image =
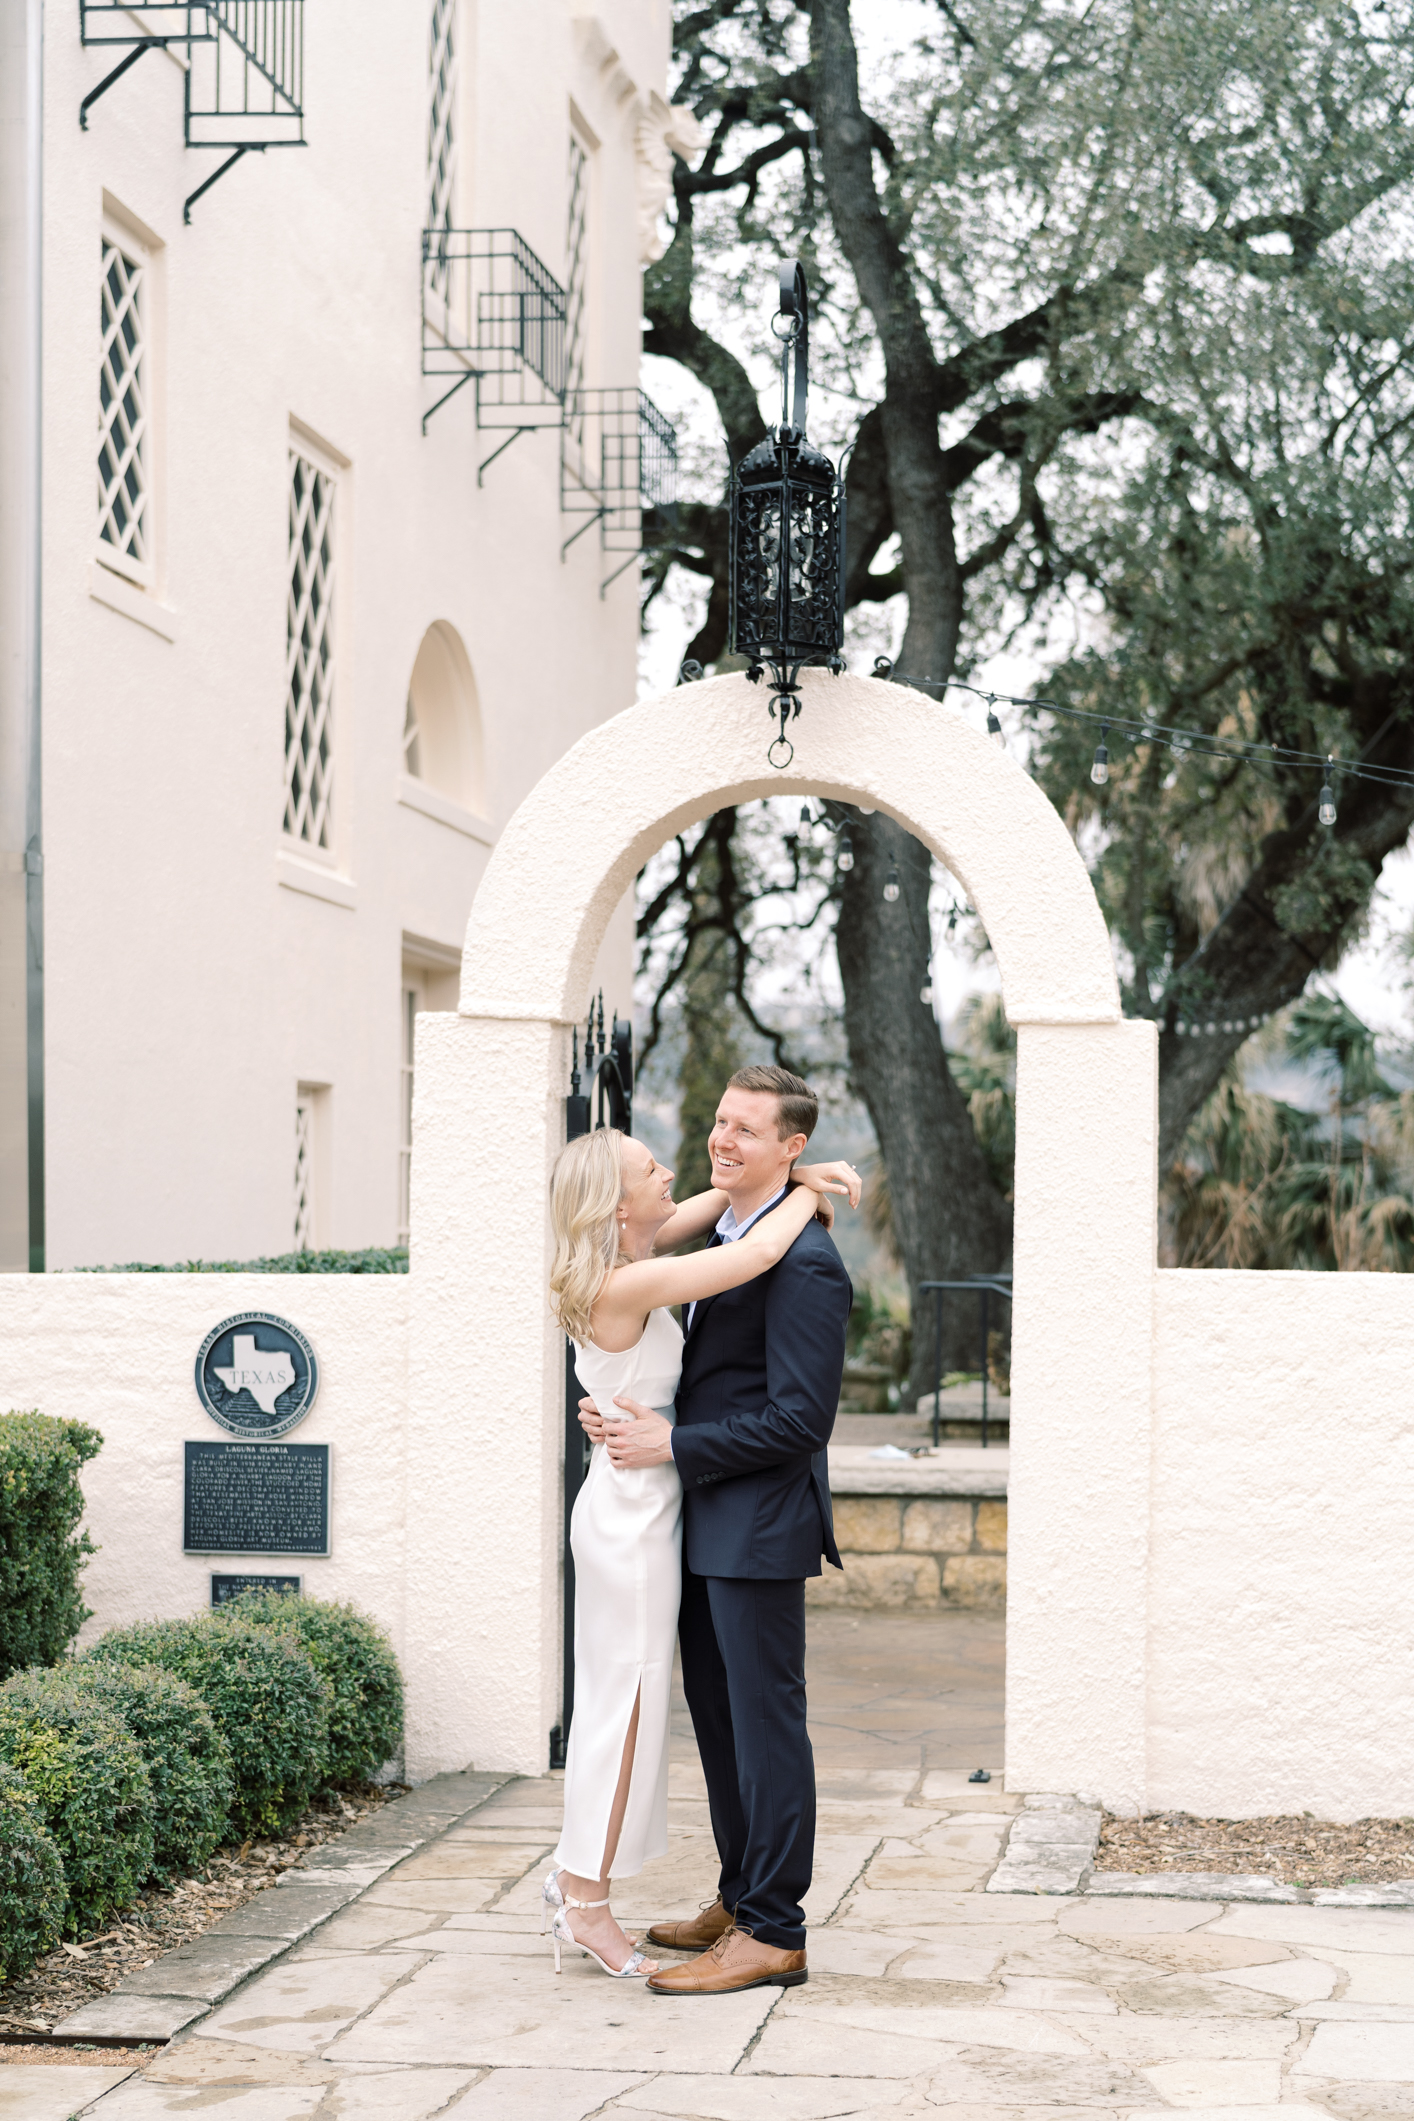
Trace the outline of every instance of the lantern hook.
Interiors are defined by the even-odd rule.
[[[782,344],[782,425],[793,428],[803,436],[807,422],[808,372],[808,291],[803,267],[799,260],[787,260],[781,264],[779,272],[779,308],[771,328]],[[790,366],[792,347],[794,351],[794,389],[792,402]],[[782,318],[789,320],[784,331],[779,327]]]

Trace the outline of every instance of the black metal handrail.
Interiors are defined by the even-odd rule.
[[[130,53],[81,99],[79,127],[87,129],[90,109],[149,51],[184,44],[184,137],[187,148],[230,149],[227,159],[184,200],[183,220],[190,221],[190,207],[246,155],[273,147],[304,145],[303,74],[303,0],[152,0],[138,17],[123,0],[80,0],[81,43],[85,46],[131,45]]]
[[[1012,1299],[1012,1276],[1008,1273],[970,1276],[959,1280],[924,1281],[919,1284],[919,1294],[931,1293],[934,1297],[934,1369],[932,1443],[937,1446],[940,1436],[942,1373],[942,1322],[944,1293],[974,1293],[979,1299],[980,1360],[982,1395],[981,1424],[981,1448],[988,1448],[989,1302],[994,1295],[1010,1303]]]
[[[423,288],[422,372],[426,375],[463,375],[469,370],[483,378],[533,378],[540,388],[531,398],[559,424],[567,385],[566,291],[515,229],[431,228],[422,232]]]

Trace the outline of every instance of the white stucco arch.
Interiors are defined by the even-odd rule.
[[[479,888],[467,928],[460,1007],[461,1014],[571,1021],[583,1016],[593,960],[611,912],[645,860],[680,828],[722,806],[776,794],[805,793],[865,802],[888,812],[924,841],[961,881],[979,911],[998,961],[1011,1022],[1118,1022],[1121,1012],[1107,931],[1083,864],[1058,814],[1023,770],[958,712],[911,689],[866,677],[802,674],[805,707],[792,729],[796,758],[783,772],[769,767],[766,694],[739,675],[711,679],[644,702],[591,731],[550,769],[507,825]]]
[[[959,879],[982,917],[999,964],[1008,1016],[1018,1027],[1016,1283],[1009,1550],[1008,1775],[1012,1787],[1095,1788],[1115,1798],[1145,1790],[1144,1677],[1150,1355],[1155,1231],[1156,1055],[1153,1026],[1123,1021],[1105,926],[1082,862],[1060,818],[1024,771],[951,707],[879,680],[807,672],[791,767],[770,769],[765,694],[738,675],[711,680],[642,702],[590,732],[544,777],[503,831],[470,913],[458,1014],[420,1018],[412,1221],[416,1298],[410,1342],[408,1601],[420,1618],[410,1646],[410,1774],[475,1763],[541,1773],[558,1702],[563,1354],[545,1303],[548,1174],[562,1141],[571,1026],[583,1017],[594,957],[611,912],[644,860],[680,827],[726,803],[799,791],[873,804],[918,834]],[[1104,1470],[1082,1529],[1069,1504],[1078,1464]]]

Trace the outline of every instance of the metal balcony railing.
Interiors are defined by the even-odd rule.
[[[303,143],[303,0],[212,0],[212,4],[192,12],[205,14],[215,30],[211,37],[193,41],[187,78],[186,137],[188,146],[256,148]]]
[[[423,432],[432,415],[468,382],[474,382],[478,428],[511,431],[481,467],[481,472],[519,433],[563,424],[566,387],[566,291],[516,230],[431,229],[422,233],[422,374],[456,379],[423,417]]]
[[[167,0],[127,7],[118,0],[80,0],[81,42],[86,46],[130,46],[128,55],[80,103],[80,126],[86,129],[90,108],[148,51],[181,44],[185,51],[184,136],[187,147],[231,150],[225,162],[184,201],[184,220],[189,220],[191,205],[244,155],[277,146],[304,145],[303,80],[303,0]]]
[[[667,515],[676,505],[678,456],[675,427],[645,393],[635,386],[576,389],[567,393],[561,447],[561,511],[586,518],[563,544],[562,554],[597,522],[604,551],[628,554],[624,566],[643,549],[645,515]],[[622,566],[607,577],[600,591],[623,571]]]

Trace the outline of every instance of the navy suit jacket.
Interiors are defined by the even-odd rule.
[[[735,1289],[698,1302],[685,1342],[672,1449],[684,1490],[684,1561],[699,1576],[792,1580],[821,1574],[821,1555],[838,1567],[825,1456],[838,1405],[853,1288],[833,1243],[819,1222],[812,1221],[777,1266]]]

